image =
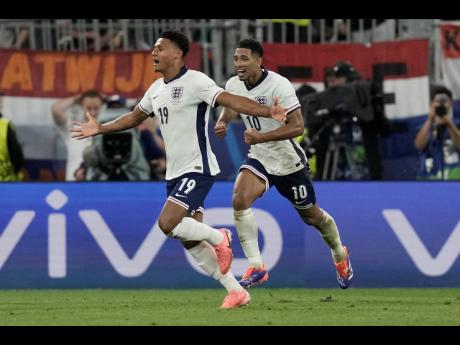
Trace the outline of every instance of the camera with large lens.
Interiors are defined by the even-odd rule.
[[[102,135],[102,148],[106,164],[117,165],[121,165],[126,163],[130,161],[131,156],[132,138],[132,134],[128,132],[125,133],[110,133]]]
[[[435,115],[439,116],[440,117],[444,117],[448,112],[448,100],[443,98],[439,102],[439,106],[438,104],[435,108]]]
[[[332,119],[345,121],[355,116],[366,123],[374,120],[377,108],[383,109],[383,97],[382,86],[377,82],[359,80],[343,85],[337,86],[333,86],[321,92],[307,95],[303,99],[302,107],[304,118],[308,124],[320,124]]]
[[[132,134],[128,132],[123,132],[121,133],[110,133],[102,135],[102,153],[104,157],[103,160],[104,161],[102,169],[107,173],[109,181],[125,181],[130,180],[121,167],[131,160],[132,140]]]

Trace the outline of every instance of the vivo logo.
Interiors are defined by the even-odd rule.
[[[401,210],[397,209],[385,209],[382,213],[389,225],[415,265],[422,273],[428,276],[435,277],[441,276],[448,272],[460,254],[460,220],[457,224],[436,257],[432,257],[412,226],[407,219]]]
[[[79,217],[115,270],[123,277],[138,277],[146,271],[153,261],[164,243],[168,238],[161,232],[156,221],[132,258],[127,255],[100,213],[95,209],[77,211]],[[48,275],[52,278],[65,278],[67,274],[67,256],[66,217],[65,213],[51,213],[48,217]],[[266,266],[270,269],[276,265],[282,253],[282,239],[281,230],[277,222],[268,212],[258,209],[253,209],[255,215],[258,220],[260,231],[264,237],[264,247],[262,251]],[[15,213],[0,236],[0,271],[12,253],[14,249],[36,216],[36,211],[22,210]],[[233,225],[233,208],[212,208],[205,211],[205,222],[211,226],[216,225]],[[62,191],[55,189],[47,196],[46,201],[48,205],[57,211],[63,208],[68,201],[67,196]],[[232,265],[232,272],[238,276],[243,275],[246,268],[247,262],[244,258],[239,259],[235,258]],[[194,262],[188,252],[184,250],[188,261],[197,272],[205,274]]]

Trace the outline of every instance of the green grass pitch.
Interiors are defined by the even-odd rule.
[[[164,325],[455,325],[460,326],[460,289],[373,289],[351,288],[347,290],[333,289],[288,289],[256,288],[250,290],[252,300],[248,306],[232,310],[217,310],[225,295],[224,289],[162,290],[105,290],[0,290],[0,325],[143,325],[147,326]]]

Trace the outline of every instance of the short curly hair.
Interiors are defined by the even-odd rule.
[[[453,100],[453,95],[450,89],[442,85],[439,85],[433,84],[431,85],[430,86],[430,101],[433,101],[436,95],[439,94],[446,94],[451,101]]]
[[[261,43],[256,40],[249,38],[243,40],[239,42],[238,48],[242,48],[251,50],[251,52],[256,54],[260,57],[263,57],[264,53],[264,50],[261,44]]]
[[[189,51],[190,45],[189,39],[182,33],[178,31],[164,31],[160,34],[160,38],[164,38],[169,40],[173,42],[178,48],[182,50],[183,54],[183,57],[185,57]]]

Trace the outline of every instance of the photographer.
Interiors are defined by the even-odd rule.
[[[431,86],[430,105],[428,116],[423,125],[417,134],[414,143],[416,148],[419,152],[419,160],[418,179],[460,179],[460,162],[459,158],[460,150],[460,131],[453,119],[453,107],[452,92],[444,86]]]
[[[320,95],[323,102],[334,106],[329,111],[328,116],[324,116],[324,120],[313,123],[308,123],[309,129],[309,136],[313,139],[317,157],[317,172],[315,176],[319,179],[323,178],[323,170],[329,171],[325,166],[326,156],[330,147],[331,137],[340,126],[340,135],[353,149],[348,154],[349,161],[353,158],[351,162],[352,179],[368,178],[372,180],[381,180],[383,176],[383,168],[379,144],[379,135],[386,133],[387,121],[383,112],[383,107],[374,96],[376,85],[370,82],[364,82],[359,74],[351,63],[347,61],[339,61],[330,69],[326,71],[324,78],[326,90]],[[366,118],[357,115],[357,107],[365,106],[367,110]],[[345,85],[353,86],[353,93],[345,91]],[[340,125],[327,125],[334,117]],[[343,100],[337,104],[334,103],[339,99]],[[332,175],[332,179],[337,178]]]
[[[85,148],[83,152],[83,166],[86,172],[85,179],[89,181],[125,181],[150,180],[150,167],[144,155],[140,140],[140,134],[137,129],[132,128],[122,132],[106,134],[93,138],[92,145]],[[112,120],[117,117],[120,112],[128,112],[129,110],[126,106],[126,98],[119,95],[113,95],[106,98],[107,107],[99,116],[101,122],[107,122]]]

